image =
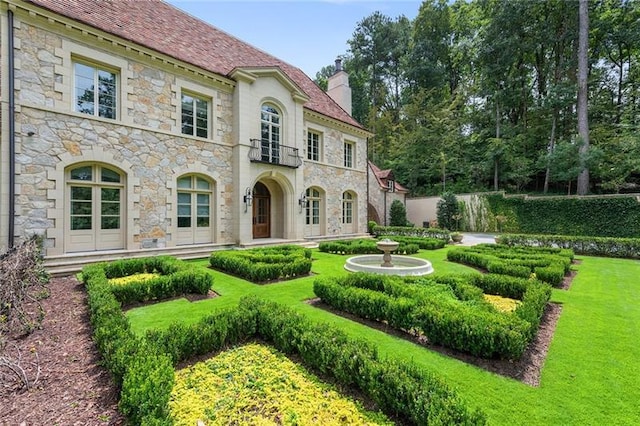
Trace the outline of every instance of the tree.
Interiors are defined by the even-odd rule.
[[[438,227],[441,228],[451,230],[458,230],[459,221],[461,217],[457,197],[451,192],[444,192],[437,204],[437,213]]]
[[[589,25],[588,4],[588,0],[579,0],[579,27],[578,50],[578,86],[577,105],[578,127],[578,134],[582,144],[580,148],[580,154],[584,156],[588,152],[590,143],[589,138],[588,107],[588,81],[589,55],[588,51],[589,39]],[[577,190],[577,195],[585,195],[589,190],[589,169],[582,163],[580,174],[578,175]]]
[[[396,199],[392,203],[390,207],[390,226],[407,226],[406,210],[405,206],[401,201]]]

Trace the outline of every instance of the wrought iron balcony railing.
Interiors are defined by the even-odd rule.
[[[251,162],[256,162],[273,164],[293,168],[299,168],[302,164],[302,158],[299,154],[298,148],[291,147],[275,143],[265,139],[251,139],[251,148],[249,152],[249,157]]]

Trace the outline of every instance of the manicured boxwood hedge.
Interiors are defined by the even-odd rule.
[[[398,277],[359,273],[343,277],[322,277],[314,280],[314,292],[324,302],[337,309],[371,320],[382,321],[399,330],[416,330],[427,337],[428,341],[481,357],[494,358],[519,359],[537,331],[546,304],[550,297],[551,287],[537,280],[516,278],[498,275],[452,275],[428,277]],[[483,299],[483,292],[520,299],[521,303],[513,313],[501,313]]]
[[[418,245],[419,249],[428,250],[434,250],[442,248],[448,243],[443,239],[439,238],[424,237],[398,236],[382,235],[377,237],[378,240],[386,239],[390,239],[397,242],[407,244],[413,244]]]
[[[484,269],[491,273],[502,274],[523,278],[527,278],[534,274],[536,278],[555,286],[559,286],[563,282],[564,276],[569,273],[574,254],[572,250],[550,247],[513,247],[497,244],[481,244],[476,246],[455,248],[448,251],[447,256],[448,260]]]
[[[596,256],[630,258],[640,258],[640,238],[620,238],[558,235],[528,234],[502,234],[497,239],[498,243],[511,246],[556,247],[572,250],[577,254]]]
[[[328,253],[349,255],[354,254],[382,254],[382,251],[377,248],[376,243],[379,241],[371,239],[359,239],[355,240],[345,240],[322,242],[319,245],[319,251]],[[398,254],[404,254],[406,255],[418,253],[420,247],[416,244],[399,241],[395,240],[400,243],[397,250],[391,253]]]
[[[212,253],[209,260],[212,267],[227,273],[241,277],[256,283],[261,283],[273,280],[289,279],[309,274],[312,265],[311,250],[296,245],[285,245],[273,247],[244,250],[221,251]]]
[[[157,273],[161,276],[142,281],[135,281],[122,285],[113,285],[111,290],[118,301],[124,305],[135,303],[164,299],[186,294],[207,294],[211,288],[214,280],[213,276],[205,271],[194,269],[181,260],[166,256],[158,256],[144,258],[120,260],[100,265],[107,279],[118,278],[140,273]]]
[[[151,425],[170,425],[168,402],[174,379],[174,368],[180,362],[258,337],[269,341],[278,349],[286,353],[298,355],[308,367],[332,376],[340,385],[356,387],[374,401],[385,413],[397,416],[410,424],[458,424],[479,425],[486,424],[486,418],[482,411],[470,409],[465,402],[434,373],[416,368],[413,364],[380,358],[373,344],[350,338],[333,326],[310,323],[304,316],[274,302],[266,302],[253,298],[243,298],[238,308],[222,310],[212,314],[193,325],[174,325],[163,331],[151,331],[143,338],[136,337],[131,331],[128,320],[123,314],[108,282],[103,267],[93,266],[84,268],[82,276],[87,288],[91,320],[95,340],[105,365],[121,388],[120,410],[132,424]]]
[[[450,239],[450,232],[446,230],[435,228],[408,227],[396,226],[382,226],[376,225],[374,226],[370,226],[370,233],[377,237],[382,236],[401,236],[414,237],[433,238],[441,240],[447,243]]]
[[[613,237],[632,238],[640,236],[640,202],[634,197],[625,196],[615,197],[610,196],[600,197],[549,197],[541,198],[505,197],[501,195],[486,195],[492,213],[506,218],[504,228],[500,231],[512,233],[544,234],[572,235],[577,236],[584,235],[606,237]]]

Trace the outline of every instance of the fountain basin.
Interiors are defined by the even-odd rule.
[[[354,272],[364,272],[390,275],[409,276],[415,276],[426,275],[434,272],[431,262],[421,259],[411,257],[397,256],[393,256],[393,266],[382,266],[383,260],[383,255],[362,255],[348,258],[344,266],[347,271]]]

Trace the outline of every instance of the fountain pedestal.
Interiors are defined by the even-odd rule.
[[[383,263],[380,265],[383,267],[392,267],[394,266],[391,260],[391,252],[397,250],[399,243],[388,239],[378,241],[376,245],[379,250],[383,251]]]

